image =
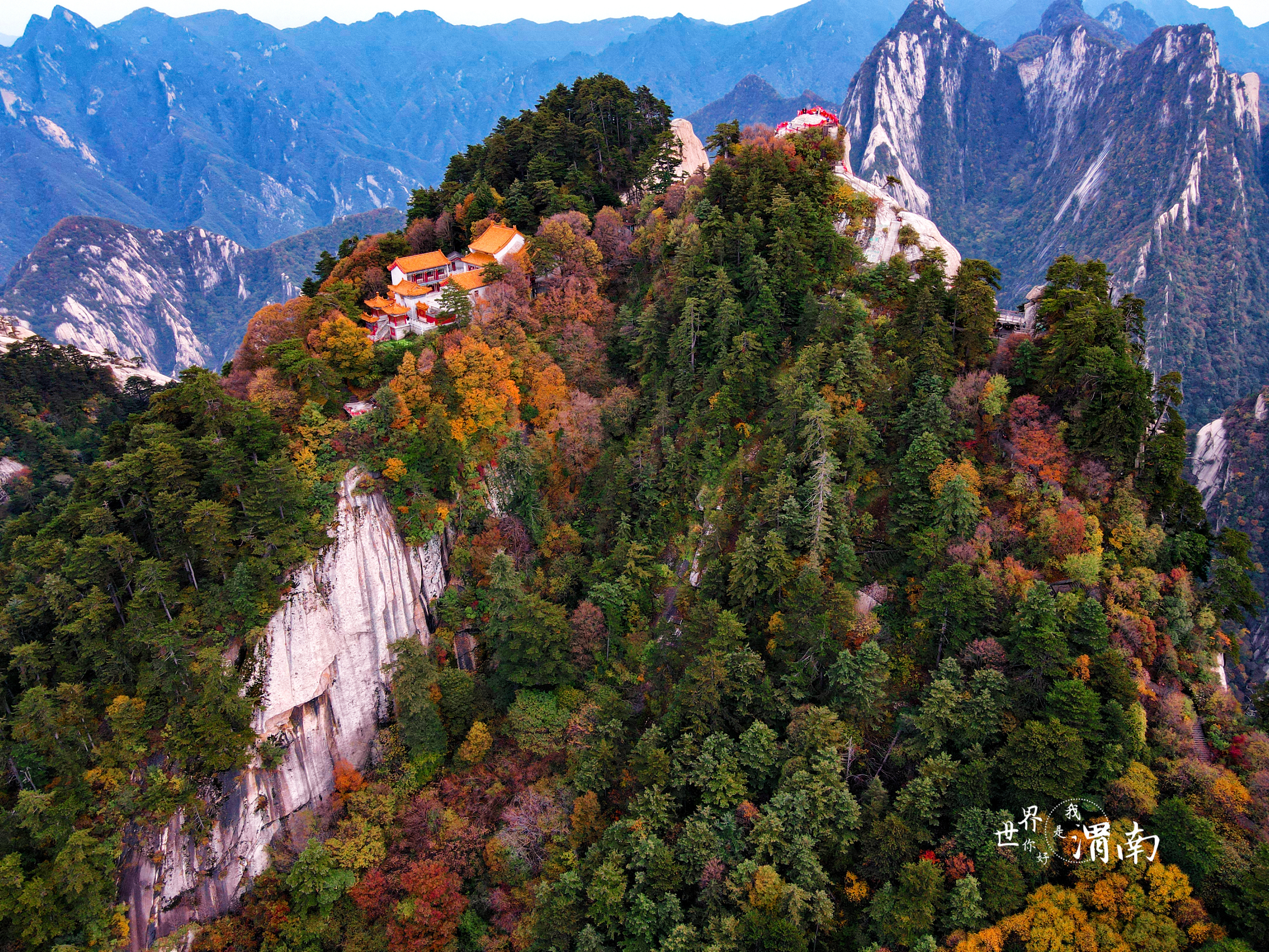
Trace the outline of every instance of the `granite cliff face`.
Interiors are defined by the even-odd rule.
[[[384,665],[392,659],[391,644],[405,638],[429,639],[428,603],[445,585],[445,547],[440,538],[421,548],[404,545],[381,494],[357,492],[358,474],[354,469],[341,484],[333,541],[314,564],[295,570],[283,605],[267,626],[262,669],[266,696],[255,723],[258,735],[284,748],[282,762],[273,770],[259,764],[219,778],[214,827],[192,836],[181,829],[185,818],[178,814],[162,829],[131,829],[123,858],[121,895],[129,910],[133,949],[141,949],[188,923],[221,915],[237,901],[248,879],[266,869],[269,844],[300,811],[320,805],[334,790],[333,764],[342,759],[359,766],[368,761],[378,728],[390,711]]]
[[[935,220],[966,255],[990,259],[1005,271],[1002,302],[1011,304],[1042,279],[1049,262],[1062,253],[1105,259],[1116,274],[1118,290],[1134,292],[1147,300],[1150,366],[1157,372],[1183,371],[1190,417],[1210,418],[1261,381],[1269,356],[1269,212],[1260,128],[1258,76],[1232,74],[1221,67],[1214,34],[1205,27],[1163,27],[1127,51],[1093,35],[1078,21],[1042,43],[1043,54],[1016,62],[948,17],[941,0],[915,0],[892,32],[875,47],[852,84],[841,114],[849,136],[847,158],[855,174],[880,186],[890,174],[901,180],[894,193],[905,206]]]
[[[865,260],[875,264],[888,261],[897,253],[902,253],[910,260],[915,260],[928,250],[937,248],[943,251],[946,261],[945,272],[950,280],[959,269],[962,257],[956,246],[946,239],[933,221],[905,208],[883,190],[843,169],[841,175],[851,187],[868,195],[876,201],[876,212],[853,237],[862,249]],[[901,248],[898,233],[906,224],[917,233],[917,244]]]
[[[1265,533],[1269,508],[1269,387],[1261,387],[1258,391],[1226,408],[1223,413],[1199,429],[1190,463],[1191,476],[1202,493],[1205,508],[1215,531],[1228,527],[1247,533],[1252,542],[1252,558],[1263,566],[1269,566],[1269,537]],[[1269,613],[1261,613],[1243,642],[1241,662],[1247,675],[1257,681],[1269,680]],[[1269,574],[1262,570],[1252,576],[1260,592],[1269,603]]]
[[[137,358],[148,368],[171,376],[194,364],[218,368],[236,350],[249,317],[264,304],[294,297],[321,250],[336,247],[344,237],[399,228],[405,216],[391,208],[346,218],[255,251],[197,226],[176,232],[146,230],[98,218],[68,218],[58,223],[16,267],[0,291],[0,320],[95,354],[109,350],[125,358]]]
[[[709,157],[691,122],[681,118],[671,120],[671,128],[679,144],[681,158],[676,174],[680,178],[687,178],[698,170],[708,170],[710,163]]]

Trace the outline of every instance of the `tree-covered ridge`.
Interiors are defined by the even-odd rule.
[[[108,364],[68,346],[56,346],[34,335],[16,343],[0,356],[0,455],[21,464],[27,471],[4,484],[4,509],[8,515],[37,507],[48,493],[69,491],[72,477],[93,460],[108,427],[145,407],[151,388],[141,377],[130,378],[127,387],[119,388]]]
[[[617,207],[632,194],[648,187],[664,189],[677,164],[677,149],[669,124],[672,110],[643,86],[633,89],[608,74],[576,79],[571,87],[560,84],[538,100],[536,107],[511,118],[503,116],[485,140],[452,157],[440,188],[415,191],[409,211],[410,220],[437,219],[441,247],[452,251],[471,233],[470,226],[495,211],[511,224],[532,233],[542,217],[574,209],[592,216],[604,206]]]
[[[1210,530],[1195,491],[1180,479],[1185,450],[1180,383],[1142,367],[1140,301],[1112,300],[1105,266],[1063,257],[1050,268],[1037,335],[993,339],[997,270],[971,259],[949,283],[937,255],[868,268],[834,224],[857,204],[830,169],[841,147],[815,132],[785,139],[751,132],[709,172],[624,210],[551,215],[466,326],[406,345],[393,373],[365,370],[380,406],[373,452],[407,513],[418,498],[458,533],[432,645],[405,647],[394,674],[397,723],[382,734],[383,758],[369,775],[341,767],[341,805],[289,834],[241,912],[200,933],[199,949],[799,949],[1070,948],[1247,950],[1265,942],[1269,742],[1212,675],[1217,650],[1235,651],[1246,613],[1255,607],[1244,536]],[[993,831],[1027,807],[1077,795],[1099,800],[1121,846],[1135,820],[1162,840],[1159,862],[1074,867],[998,847]],[[255,400],[288,426],[314,426],[323,416],[297,373],[280,397],[257,390]],[[486,485],[500,499],[500,514],[485,509]]]
[[[371,236],[344,250],[314,294],[258,312],[225,379],[193,372],[114,433],[64,504],[5,524],[0,645],[10,663],[2,735],[6,760],[44,770],[5,787],[0,934],[14,949],[110,943],[110,882],[121,816],[200,815],[197,782],[250,756],[254,653],[224,649],[254,646],[284,574],[321,535],[335,483],[354,461],[385,491],[407,541],[453,531],[450,578],[429,645],[401,642],[393,671],[395,722],[382,732],[374,765],[339,765],[336,801],[290,823],[240,912],[199,930],[197,949],[809,949],[1202,948],[1246,951],[1269,940],[1269,742],[1212,674],[1217,650],[1234,650],[1253,595],[1244,536],[1211,530],[1181,472],[1185,451],[1177,380],[1154,381],[1141,365],[1139,301],[1112,301],[1104,265],[1061,258],[1050,269],[1037,335],[994,339],[996,268],[970,259],[950,282],[937,254],[870,267],[835,226],[862,206],[832,171],[842,147],[822,134],[721,134],[722,158],[709,172],[620,209],[549,213],[476,307],[445,332],[374,346],[350,318],[394,236]],[[1160,862],[1072,868],[995,845],[1003,821],[1073,795],[1100,800],[1121,844],[1135,820],[1162,839]],[[368,395],[378,408],[349,421],[341,404]]]

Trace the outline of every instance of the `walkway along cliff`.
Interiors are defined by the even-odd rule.
[[[131,828],[126,839],[121,872],[121,900],[128,905],[132,950],[143,949],[191,921],[210,919],[227,911],[241,895],[250,879],[268,866],[268,845],[296,813],[324,801],[334,790],[334,763],[341,758],[360,766],[368,760],[378,728],[388,712],[386,662],[391,660],[390,644],[405,638],[430,639],[427,604],[444,589],[447,545],[440,536],[421,548],[403,543],[382,494],[357,492],[359,473],[354,468],[341,483],[333,541],[312,564],[296,570],[282,605],[266,627],[264,670],[265,696],[255,724],[258,735],[284,749],[281,762],[271,770],[259,764],[218,777],[219,807],[214,826],[197,834],[182,833],[183,816],[177,813],[162,829]]]

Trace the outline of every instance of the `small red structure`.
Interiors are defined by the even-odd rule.
[[[779,123],[776,129],[777,134],[792,127],[797,131],[809,128],[835,126],[840,125],[840,120],[837,114],[818,106],[814,106],[799,110],[795,119]]]

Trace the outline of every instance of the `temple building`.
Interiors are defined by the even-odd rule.
[[[392,263],[389,270],[390,278],[393,284],[408,282],[434,290],[440,286],[449,275],[451,268],[451,258],[440,250],[422,254],[399,258]]]
[[[505,264],[507,258],[523,249],[525,245],[525,238],[515,227],[493,224],[469,245],[468,254],[462,260],[469,264],[469,268],[479,268],[489,263]],[[493,258],[492,263],[487,258]]]
[[[466,255],[449,254],[437,251],[397,258],[389,268],[391,299],[377,296],[363,302],[367,312],[363,317],[375,341],[398,340],[410,334],[424,333],[447,322],[440,319],[439,301],[445,287],[451,283],[463,289],[474,302],[482,297],[486,286],[483,269],[492,264],[502,265],[526,246],[525,237],[513,226],[493,224],[470,244]]]

